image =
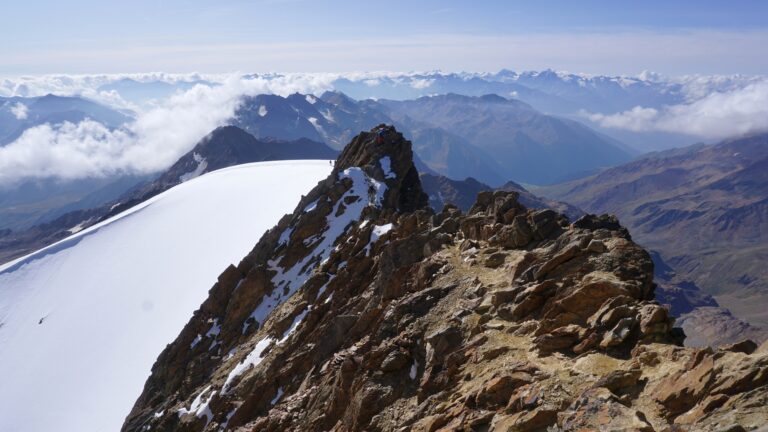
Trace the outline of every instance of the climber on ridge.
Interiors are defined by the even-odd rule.
[[[377,131],[376,143],[378,144],[382,144],[384,139],[384,134],[385,136],[386,130],[382,128]]]

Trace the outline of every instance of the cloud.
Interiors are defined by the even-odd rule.
[[[10,110],[13,115],[19,120],[23,120],[27,118],[28,113],[28,109],[27,106],[19,102],[12,106]]]
[[[603,127],[628,130],[636,132],[647,132],[656,131],[678,133],[710,139],[719,139],[764,131],[768,130],[768,79],[763,79],[746,86],[725,91],[716,91],[705,94],[689,103],[669,106],[658,109],[638,106],[630,110],[614,114],[584,114],[592,121]]]
[[[413,79],[410,84],[412,88],[420,90],[425,89],[429,87],[433,84],[435,80],[433,79]]]
[[[331,89],[326,78],[301,79],[297,77],[277,77],[269,80],[261,77],[242,78],[233,74],[218,85],[197,85],[185,92],[176,94],[160,105],[139,113],[133,122],[120,129],[112,130],[92,120],[86,120],[77,124],[65,123],[55,126],[46,124],[28,129],[15,141],[0,148],[0,185],[10,185],[23,179],[46,178],[72,179],[103,176],[124,173],[153,173],[168,167],[206,135],[232,117],[243,96],[267,93],[286,95],[297,91],[305,93]]]

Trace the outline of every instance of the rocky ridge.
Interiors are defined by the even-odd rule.
[[[392,128],[382,125],[353,139],[340,155],[332,174],[302,199],[293,214],[285,216],[238,265],[227,268],[211,289],[209,296],[176,339],[160,355],[142,393],[123,426],[124,431],[262,431],[285,430],[383,431],[632,430],[742,430],[762,426],[768,417],[768,349],[746,342],[716,350],[681,348],[682,335],[665,308],[654,301],[653,262],[612,216],[585,216],[572,223],[552,210],[530,210],[519,204],[517,192],[483,192],[466,215],[450,205],[437,214],[429,208],[412,161],[411,144]]]

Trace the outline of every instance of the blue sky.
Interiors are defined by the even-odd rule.
[[[495,70],[505,67],[517,70],[550,68],[589,73],[634,74],[646,69],[668,74],[713,73],[768,74],[768,1],[646,1],[642,2],[588,1],[341,1],[262,0],[240,1],[167,0],[119,2],[80,0],[68,1],[15,1],[3,6],[3,25],[0,29],[0,75],[163,71],[170,72],[224,72],[235,71],[336,72],[362,70]]]

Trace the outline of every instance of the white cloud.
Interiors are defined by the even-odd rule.
[[[768,130],[768,79],[763,79],[746,86],[725,91],[717,91],[708,93],[689,103],[664,107],[660,109],[636,107],[631,110],[609,115],[599,114],[586,114],[590,120],[608,128],[624,129],[639,132],[659,131],[685,134],[705,138],[718,139],[736,136]]]
[[[425,89],[429,87],[433,84],[435,80],[433,79],[413,79],[410,84],[412,88],[417,89]]]
[[[187,91],[173,96],[158,106],[139,113],[135,121],[121,129],[111,130],[92,120],[87,120],[78,124],[66,123],[58,126],[44,125],[26,130],[20,138],[0,149],[0,185],[12,184],[20,179],[49,177],[67,179],[109,175],[117,173],[150,173],[165,169],[193,147],[196,142],[232,117],[243,95],[270,93],[286,95],[297,91],[307,93],[330,89],[328,80],[323,78],[279,77],[269,80],[261,77],[247,78],[232,75],[216,86],[198,85]]]
[[[19,102],[18,102],[10,108],[11,113],[19,120],[23,120],[27,118],[28,113],[28,109],[27,106]]]

